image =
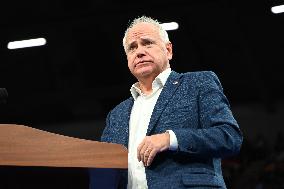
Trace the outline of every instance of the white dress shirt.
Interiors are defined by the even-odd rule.
[[[130,91],[134,99],[134,103],[132,109],[130,117],[129,128],[129,133],[128,156],[128,189],[147,189],[147,181],[146,179],[145,168],[142,162],[138,162],[137,155],[137,148],[144,138],[145,137],[153,110],[159,96],[171,72],[170,67],[156,77],[152,84],[152,93],[148,95],[143,94],[139,87],[138,82],[132,85]],[[177,140],[175,135],[173,131],[169,130],[170,138],[170,150],[176,150],[178,146]]]

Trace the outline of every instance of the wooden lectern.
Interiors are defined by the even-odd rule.
[[[27,166],[37,166],[60,167],[77,167],[100,168],[127,168],[127,149],[121,145],[117,144],[107,143],[75,138],[52,133],[44,131],[21,125],[0,124],[0,165]]]
[[[107,143],[88,140],[65,136],[44,131],[22,125],[4,124],[0,124],[0,165],[9,166],[28,166],[51,167],[99,168],[104,168],[127,169],[128,163],[128,154],[127,150],[124,146],[117,144]]]

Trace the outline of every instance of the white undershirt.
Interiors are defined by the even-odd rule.
[[[144,138],[146,134],[152,113],[155,105],[165,83],[171,72],[170,67],[156,77],[152,84],[152,93],[148,95],[143,94],[139,88],[139,84],[137,83],[133,84],[130,90],[132,95],[134,99],[134,103],[132,108],[129,125],[129,133],[128,156],[128,189],[147,189],[147,183],[145,171],[145,168],[142,162],[138,162],[137,155],[137,148]],[[177,140],[175,134],[170,130],[170,149],[173,150],[177,149],[178,143],[177,145]]]

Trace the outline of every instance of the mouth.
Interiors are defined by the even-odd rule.
[[[135,68],[136,67],[140,65],[150,63],[152,61],[148,61],[144,60],[142,61],[140,61],[135,64]]]

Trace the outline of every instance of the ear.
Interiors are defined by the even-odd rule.
[[[173,55],[172,48],[172,44],[173,43],[169,42],[166,44],[167,54],[168,60],[171,60]]]

